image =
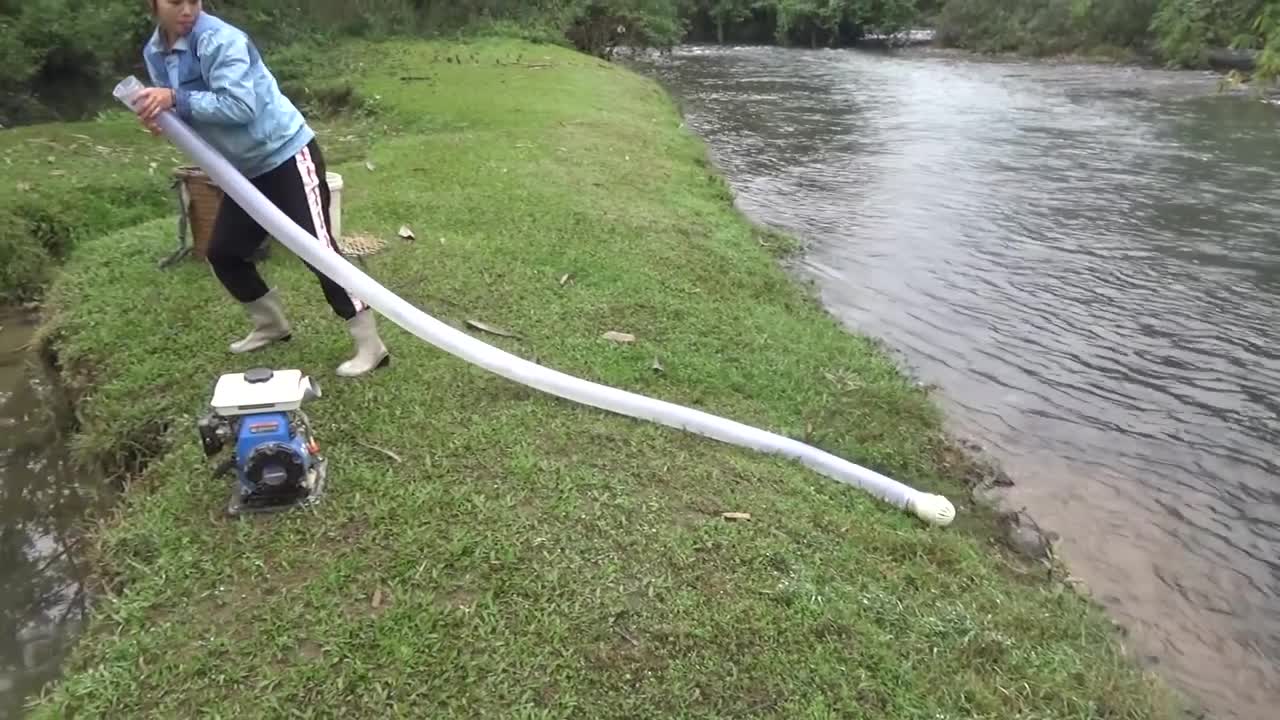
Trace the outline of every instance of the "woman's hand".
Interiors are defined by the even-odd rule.
[[[135,111],[144,125],[154,134],[159,134],[160,130],[156,120],[160,113],[172,109],[176,102],[176,96],[173,90],[168,88],[148,88],[138,93],[134,102]]]

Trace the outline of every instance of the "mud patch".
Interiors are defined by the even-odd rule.
[[[317,643],[310,640],[304,640],[299,645],[297,651],[298,657],[303,660],[310,662],[316,662],[322,660],[324,655],[322,647]]]
[[[440,607],[452,611],[470,611],[475,605],[480,597],[477,592],[463,589],[457,589],[441,597],[437,602]]]

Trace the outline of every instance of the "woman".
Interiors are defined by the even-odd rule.
[[[312,128],[281,90],[246,33],[202,10],[201,0],[149,0],[157,28],[142,52],[154,87],[140,93],[134,107],[145,127],[158,134],[158,114],[171,109],[214,147],[277,207],[332,252],[339,252],[328,230],[330,195],[323,158]],[[207,256],[213,271],[230,294],[244,306],[254,327],[246,337],[230,345],[232,353],[246,353],[290,337],[290,329],[277,294],[266,286],[250,258],[266,239],[267,232],[228,195],[219,208]],[[373,310],[309,264],[318,279],[332,311],[345,320],[356,347],[355,356],[337,367],[338,376],[357,377],[389,363],[389,353],[378,335]]]

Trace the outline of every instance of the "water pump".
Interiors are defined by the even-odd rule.
[[[249,513],[275,512],[309,506],[318,501],[323,494],[327,464],[313,435],[309,420],[301,408],[303,403],[321,397],[319,387],[300,371],[259,368],[242,373],[222,375],[216,384],[208,413],[196,423],[206,457],[212,458],[228,446],[233,446],[232,455],[218,467],[214,477],[220,477],[234,470],[237,478],[226,513],[233,517]]]

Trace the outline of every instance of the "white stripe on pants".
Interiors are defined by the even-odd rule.
[[[327,218],[324,208],[319,176],[308,147],[304,147],[295,157],[304,186],[316,236],[329,250],[341,254],[329,231]],[[347,292],[357,313],[368,307],[363,302]]]

